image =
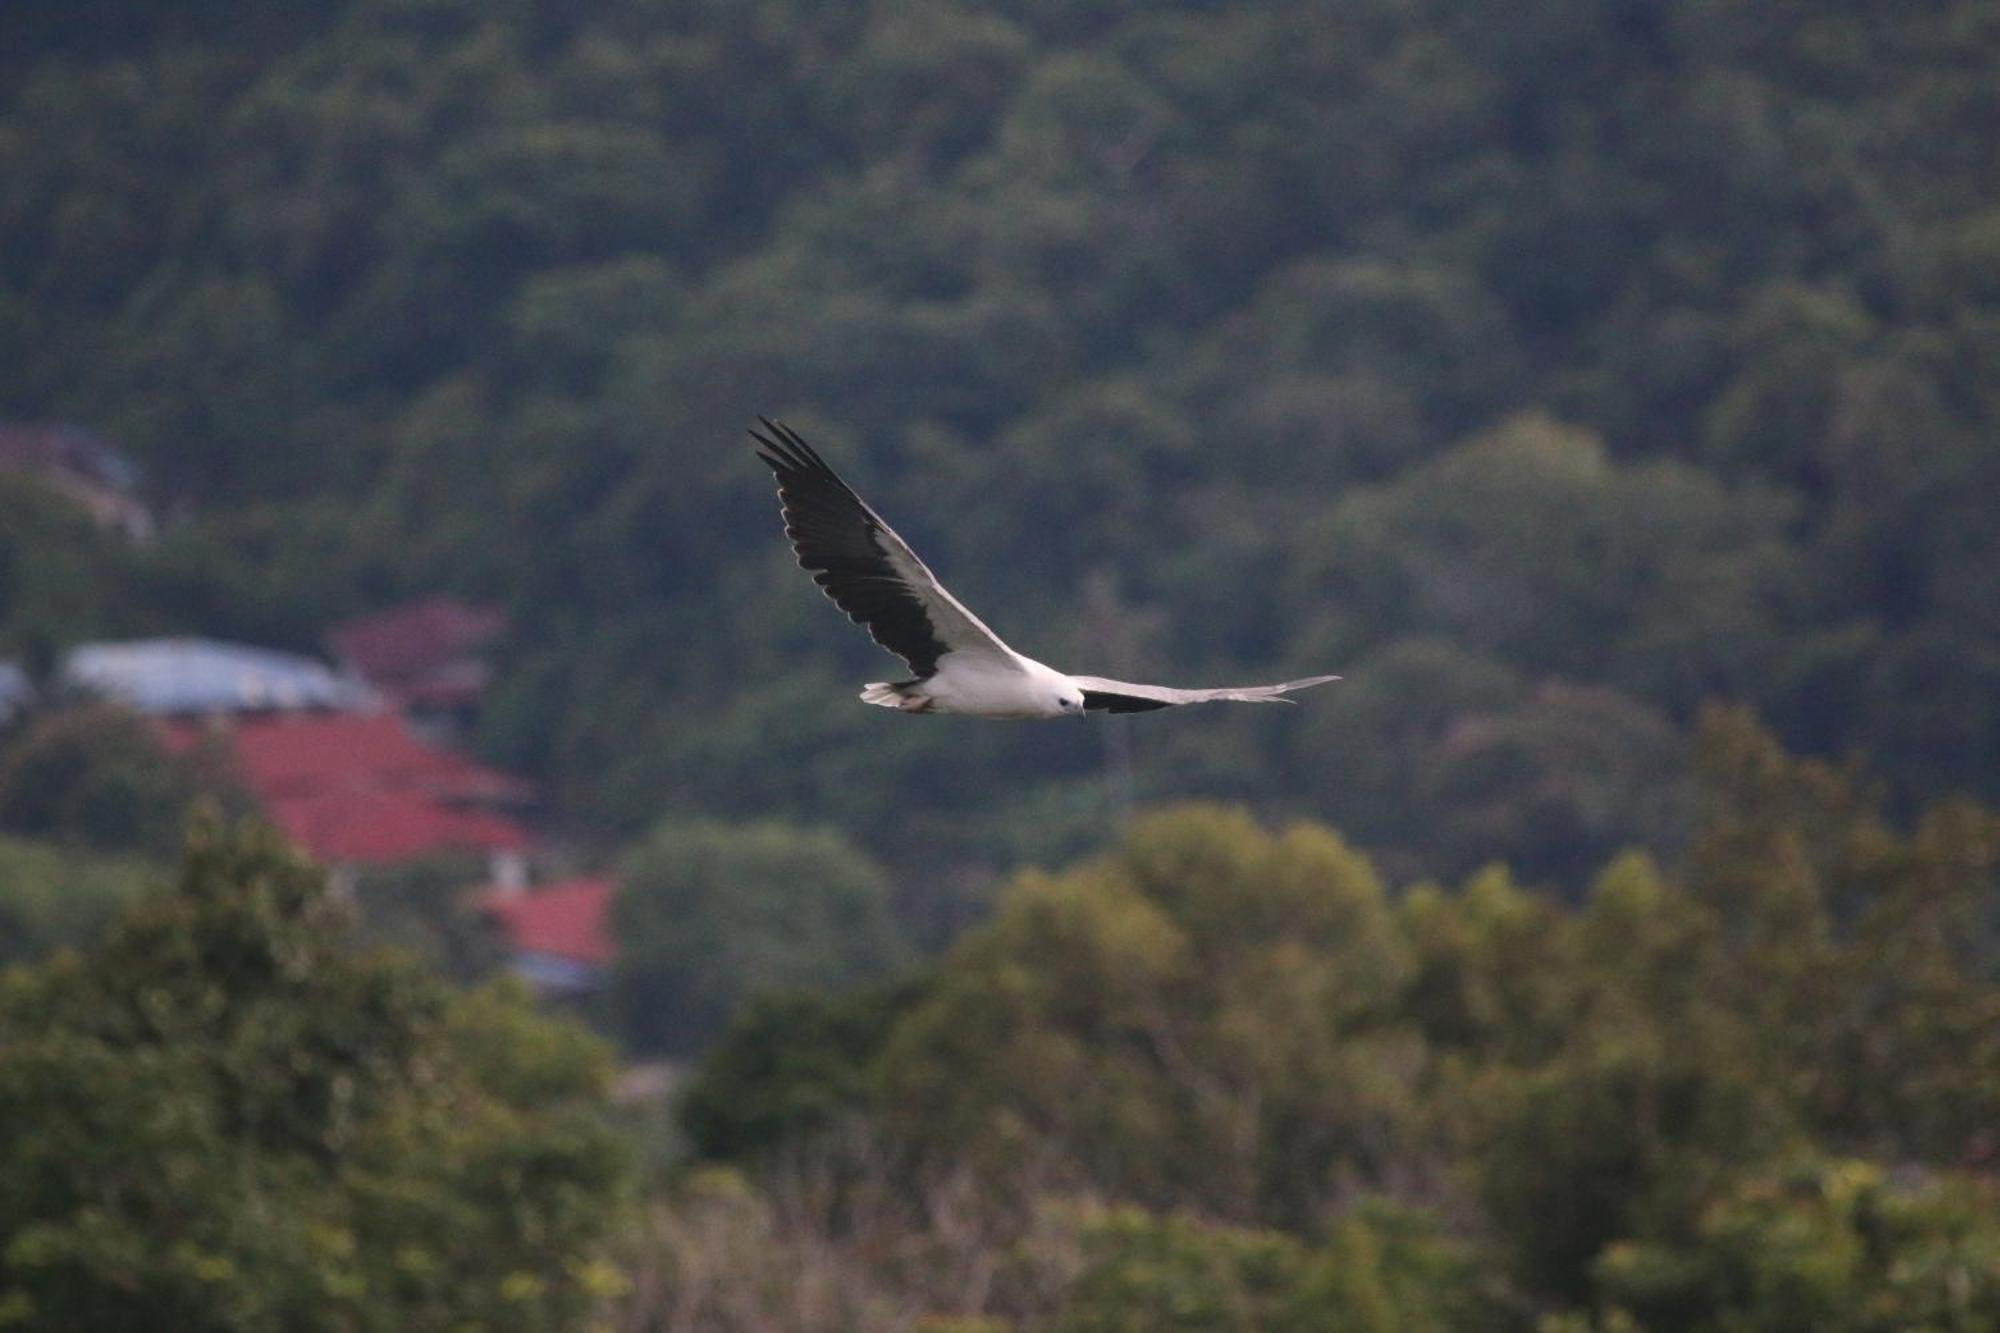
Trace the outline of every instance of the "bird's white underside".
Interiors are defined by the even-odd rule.
[[[853,531],[833,540],[839,552],[838,574],[831,549],[816,558],[807,553],[805,528],[792,526],[793,513],[786,499],[787,529],[798,545],[801,563],[816,571],[823,590],[922,675],[911,681],[870,683],[860,694],[865,703],[907,711],[1024,719],[1082,715],[1088,707],[1124,712],[1213,701],[1276,702],[1288,693],[1338,679],[1327,674],[1269,685],[1189,689],[1064,674],[1016,652],[948,591],[910,547],[793,433],[766,419],[767,436],[753,434],[770,453],[760,455],[780,476],[782,497],[789,475],[817,488],[812,524],[825,525],[829,506]],[[914,635],[905,619],[891,632],[843,599],[840,592],[872,581],[896,586],[920,608],[924,630]],[[851,537],[858,534],[880,557],[880,566],[854,568]]]
[[[1022,719],[1064,716],[1081,712],[1081,690],[1067,676],[1003,647],[1000,652],[977,649],[950,652],[939,658],[937,669],[930,677],[899,690],[884,683],[870,684],[860,697],[868,703],[915,712],[931,712]]]

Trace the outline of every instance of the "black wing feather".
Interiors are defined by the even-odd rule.
[[[1175,706],[1171,701],[1147,698],[1107,691],[1085,689],[1083,693],[1085,711],[1099,711],[1114,714],[1134,713],[1155,710]]]
[[[938,659],[948,651],[924,604],[891,563],[882,539],[887,526],[800,436],[782,424],[759,417],[767,433],[749,432],[759,445],[758,456],[776,475],[786,531],[801,566],[813,574],[814,581],[849,618],[866,628],[875,642],[904,660],[920,679],[935,672]]]

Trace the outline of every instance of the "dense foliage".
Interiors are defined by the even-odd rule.
[[[151,628],[160,623],[162,611],[147,605],[153,591],[142,563],[120,538],[99,529],[78,505],[28,477],[0,471],[0,654],[19,665],[39,684],[46,684],[58,650],[81,637]],[[11,403],[0,389],[0,403]]]
[[[0,965],[36,960],[64,946],[80,945],[95,937],[142,888],[156,872],[149,864],[132,857],[66,851],[42,842],[0,836]]]
[[[1984,1333],[2000,1323],[2000,523],[2000,11],[1974,0],[1895,8],[1856,0],[1076,1],[278,0],[10,0],[0,7],[0,419],[75,421],[131,450],[163,525],[147,546],[98,531],[56,488],[0,474],[0,650],[46,691],[1,739],[0,1006],[0,1328],[659,1328],[681,1333],[1105,1333],[1328,1328],[1449,1333]],[[504,603],[513,620],[475,742],[550,794],[550,823],[620,871],[611,1016],[635,1052],[705,1053],[637,1208],[607,1108],[608,1053],[505,988],[457,989],[501,960],[447,863],[361,876],[357,936],[320,875],[259,836],[202,825],[173,885],[144,893],[207,772],[165,759],[138,720],[46,693],[60,649],[88,636],[193,632],[313,649],[336,618],[434,590]],[[890,666],[792,568],[741,428],[762,411],[804,430],[1018,648],[1076,669],[1191,683],[1342,671],[1304,705],[1015,727],[889,717],[850,696]]]
[[[188,1330],[545,1329],[570,1326],[619,1281],[602,1252],[616,1217],[624,1155],[602,1114],[607,1052],[589,1036],[537,1016],[515,991],[454,992],[412,967],[352,949],[324,877],[260,834],[200,826],[174,883],[140,900],[100,943],[0,978],[0,1327]]]
[[[1698,1333],[1792,1329],[1977,1331],[2000,1321],[2000,1186],[1993,1174],[2000,1106],[2000,815],[1962,802],[1934,806],[1907,829],[1885,821],[1862,775],[1790,757],[1742,714],[1713,714],[1701,732],[1704,808],[1686,874],[1672,877],[1641,853],[1619,856],[1575,909],[1522,891],[1499,869],[1389,898],[1368,862],[1322,826],[1265,831],[1242,813],[1198,805],[1149,815],[1113,851],[1058,873],[1029,872],[918,984],[829,1002],[758,1006],[745,1014],[683,1102],[696,1149],[747,1169],[757,1185],[695,1176],[657,1224],[649,1261],[694,1328],[822,1327],[794,1301],[888,1330],[946,1313],[986,1330],[1367,1328]],[[754,1273],[798,1270],[801,1286],[759,1287]]]
[[[200,797],[216,800],[237,795],[227,767],[202,746],[178,758],[167,755],[155,730],[145,719],[119,708],[88,703],[78,707],[33,710],[15,727],[0,732],[0,832],[100,853],[147,853],[164,860],[177,849],[189,811]]]
[[[50,533],[67,557],[0,609],[0,642],[26,643],[158,623],[309,646],[333,616],[436,587],[507,600],[519,626],[483,739],[493,755],[549,779],[567,813],[626,834],[673,808],[832,820],[899,866],[1000,866],[1084,849],[1104,803],[1098,740],[1083,730],[910,724],[853,706],[850,691],[885,666],[785,565],[764,483],[739,434],[756,410],[803,427],[1023,650],[1083,668],[1198,680],[1334,669],[1350,679],[1297,715],[1219,710],[1133,725],[1140,795],[1213,794],[1331,818],[1396,869],[1460,875],[1490,855],[1575,886],[1615,847],[1684,830],[1688,723],[1705,696],[1752,701],[1797,746],[1871,752],[1900,791],[1995,790],[2000,711],[2000,539],[1985,497],[2000,489],[1999,21],[1973,0],[1893,13],[1863,2],[1479,3],[1043,4],[384,0],[171,10],[15,0],[0,17],[0,399],[9,416],[78,418],[129,444],[178,527],[135,575]],[[937,875],[930,891],[946,919],[968,878]],[[58,578],[82,615],[49,616]]]
[[[772,822],[737,825],[670,822],[656,829],[628,856],[622,868],[608,928],[618,947],[612,996],[621,1030],[636,1048],[687,1053],[705,1044],[745,997],[760,991],[839,988],[881,974],[902,961],[902,943],[892,921],[890,884],[883,870],[832,830],[803,830]]]

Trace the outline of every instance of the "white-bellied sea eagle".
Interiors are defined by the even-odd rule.
[[[1288,693],[1339,679],[1329,674],[1261,686],[1184,689],[1064,674],[1015,652],[944,588],[913,550],[791,429],[760,416],[766,433],[751,430],[760,457],[775,473],[785,528],[798,560],[832,601],[882,646],[909,664],[912,680],[868,683],[859,697],[868,703],[915,713],[935,712],[1010,719],[1070,716],[1090,712],[1129,713],[1211,701],[1271,702]]]

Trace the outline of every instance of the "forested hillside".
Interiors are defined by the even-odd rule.
[[[1129,732],[1142,800],[1197,793],[1330,820],[1396,870],[1456,874],[1493,856],[1576,889],[1616,846],[1675,847],[1687,826],[1690,718],[1706,698],[1746,701],[1808,752],[1869,752],[1902,797],[2000,785],[2000,136],[2000,13],[1973,0],[1905,8],[1838,0],[1080,4],[384,0],[256,6],[10,0],[0,24],[0,414],[86,423],[132,449],[171,526],[152,552],[103,552],[80,524],[7,522],[0,636],[38,651],[80,634],[181,629],[311,647],[332,618],[433,589],[505,601],[517,624],[481,742],[492,757],[544,778],[573,823],[623,837],[667,811],[828,821],[912,872],[1059,857],[1094,844],[1108,798],[1097,730],[901,720],[854,703],[857,684],[891,668],[790,569],[765,479],[741,435],[753,412],[785,417],[841,465],[965,599],[1026,652],[1079,669],[1193,683],[1343,672],[1300,710],[1212,710],[1136,720]]]
[[[178,873],[134,901],[90,944],[0,973],[0,1328],[184,1330],[617,1330],[698,1333],[1988,1333],[2000,1323],[2000,940],[1993,912],[2000,814],[1962,799],[1891,818],[1864,774],[1788,755],[1744,713],[1710,709],[1699,724],[1699,811],[1681,870],[1633,848],[1599,868],[1582,903],[1566,905],[1491,866],[1451,885],[1397,883],[1331,828],[1193,802],[1149,812],[1087,859],[1010,878],[990,915],[916,972],[840,994],[763,995],[744,1006],[683,1087],[675,1137],[615,1096],[607,1049],[502,983],[465,991],[352,935],[353,902],[267,833],[197,819]],[[835,844],[705,826],[647,846],[655,879],[732,875],[752,898],[728,924],[712,909],[630,916],[620,937],[645,950],[706,948],[749,973],[772,962],[741,918],[768,913],[775,875],[832,889],[818,919],[862,924],[868,867]],[[657,1023],[719,997],[632,996]]]
[[[2000,1324],[2000,1003],[1991,908],[2000,820],[1969,802],[1938,803],[1907,829],[1886,821],[1857,775],[1786,755],[1743,714],[1714,711],[1699,726],[1700,811],[1682,876],[1635,850],[1601,868],[1584,903],[1568,909],[1490,867],[1451,889],[1413,885],[1392,897],[1371,861],[1319,824],[1263,829],[1239,813],[1196,804],[1153,813],[1088,862],[1012,880],[994,913],[916,979],[834,1001],[767,1001],[746,1009],[685,1098],[683,1118],[698,1153],[749,1175],[691,1173],[665,1199],[640,1254],[640,1287],[673,1292],[681,1328],[918,1330],[922,1333],[1768,1333],[1974,1333]]]

